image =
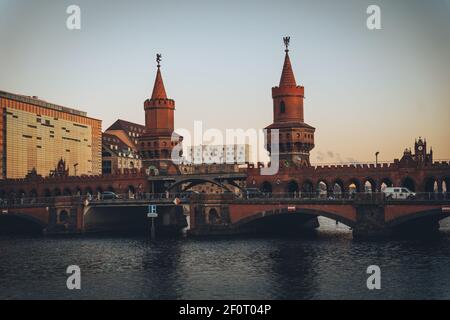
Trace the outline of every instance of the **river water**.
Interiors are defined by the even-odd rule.
[[[404,240],[369,242],[353,241],[349,230],[343,226],[337,226],[330,220],[321,219],[321,227],[317,237],[307,238],[162,239],[150,243],[143,237],[93,236],[76,236],[57,238],[0,238],[0,299],[242,299],[450,299],[450,221],[441,222],[441,236],[433,240]],[[78,265],[81,269],[81,290],[68,290],[66,286],[66,268],[70,265]],[[381,269],[381,290],[368,290],[366,285],[368,265],[378,265]]]

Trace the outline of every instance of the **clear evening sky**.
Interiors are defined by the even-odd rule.
[[[305,87],[305,121],[316,128],[316,147],[312,155],[312,162],[333,162],[350,160],[369,161],[374,160],[374,151],[380,151],[381,161],[400,157],[405,147],[411,147],[418,136],[425,137],[434,150],[436,159],[450,159],[450,0],[382,0],[260,1],[198,1],[0,0],[0,90],[39,97],[48,101],[87,111],[89,116],[102,119],[104,130],[118,118],[144,124],[143,101],[150,96],[156,71],[155,53],[163,53],[162,70],[167,94],[177,102],[175,126],[191,129],[195,120],[203,120],[205,128],[263,128],[272,122],[271,86],[278,85],[284,57],[282,36],[291,35],[290,54],[297,82]],[[71,31],[66,28],[66,8],[73,3],[81,7],[81,31]],[[381,6],[382,30],[368,30],[366,26],[366,8],[372,4]]]

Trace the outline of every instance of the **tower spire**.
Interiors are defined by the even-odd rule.
[[[286,47],[285,52],[285,59],[284,63],[281,77],[279,85],[279,87],[292,87],[290,86],[297,87],[296,82],[293,70],[291,64],[289,56],[289,49],[288,49],[290,41],[290,37],[284,37],[283,39],[285,47]]]
[[[155,80],[152,94],[151,98],[152,100],[157,99],[167,99],[167,97],[162,77],[160,69],[160,64],[162,56],[161,54],[157,54],[156,60],[157,64],[157,72]]]

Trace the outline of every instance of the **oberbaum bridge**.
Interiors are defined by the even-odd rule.
[[[167,97],[160,70],[159,55],[156,78],[151,98],[144,102],[146,133],[139,138],[138,147],[144,164],[142,169],[126,169],[100,176],[69,176],[64,161],[60,161],[54,175],[46,177],[31,173],[24,179],[0,180],[1,213],[0,218],[0,230],[20,225],[45,234],[76,233],[107,231],[147,232],[149,224],[147,215],[149,205],[157,205],[158,216],[155,221],[157,233],[161,234],[187,232],[192,235],[225,235],[258,232],[300,233],[316,230],[319,216],[332,219],[351,228],[354,238],[383,237],[406,233],[416,236],[435,234],[439,228],[439,221],[450,215],[450,161],[434,162],[432,150],[427,151],[426,141],[420,138],[416,141],[413,152],[407,149],[401,158],[387,163],[311,166],[309,157],[314,145],[314,128],[304,122],[304,86],[297,86],[288,51],[289,38],[285,38],[285,58],[279,86],[272,88],[274,122],[267,127],[266,147],[272,157],[280,157],[280,167],[275,175],[261,175],[262,163],[248,164],[244,167],[233,165],[191,165],[175,164],[171,159],[172,149],[181,147],[182,137],[174,134],[174,121],[175,101]],[[381,189],[394,186],[407,188],[416,193],[415,197],[403,200],[387,198]],[[216,185],[222,192],[213,194],[193,192],[193,188],[205,183]],[[271,151],[270,131],[279,129],[279,149]],[[95,195],[104,191],[110,191],[124,195],[117,199],[103,200]]]

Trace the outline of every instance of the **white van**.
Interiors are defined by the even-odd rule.
[[[383,192],[388,199],[401,199],[399,200],[408,199],[414,199],[416,195],[417,194],[413,192],[406,188],[402,187],[388,187],[383,190]]]

